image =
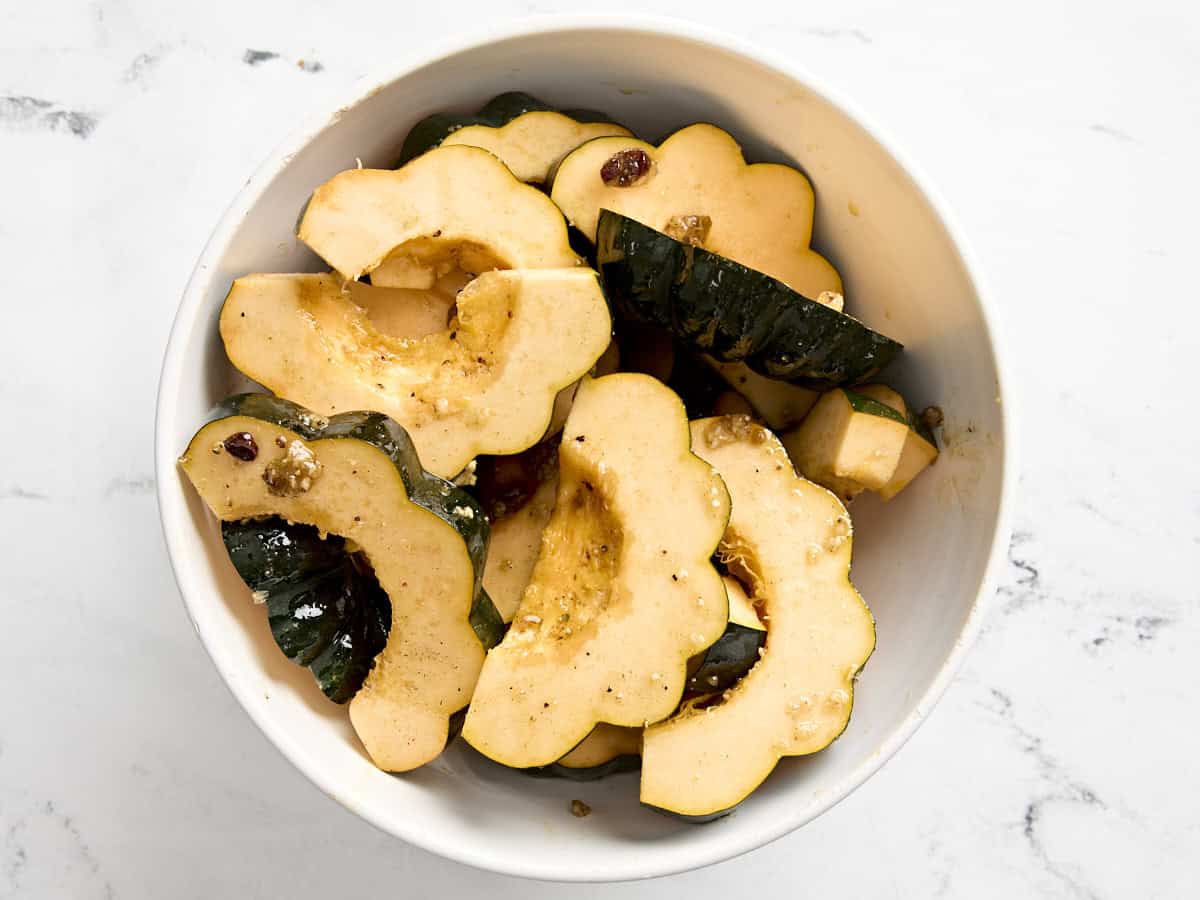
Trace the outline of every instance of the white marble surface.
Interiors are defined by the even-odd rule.
[[[1004,315],[1023,421],[1023,464],[1009,564],[985,630],[960,677],[915,739],[865,787],[811,826],[756,853],[699,873],[638,885],[571,888],[575,897],[727,897],[752,884],[759,897],[1194,897],[1200,838],[1200,729],[1195,698],[1200,621],[1194,565],[1200,555],[1200,436],[1183,365],[1200,357],[1194,268],[1200,117],[1200,9],[1193,2],[1014,0],[1001,4],[848,0],[832,4],[737,2],[693,0],[687,14],[793,53],[875,115],[935,178],[971,233]],[[211,226],[251,169],[315,102],[401,51],[464,28],[562,8],[549,0],[440,3],[326,2],[7,1],[0,6],[0,268],[9,273],[0,364],[0,548],[0,679],[0,897],[46,898],[424,896],[559,897],[565,888],[484,875],[387,839],[323,796],[280,759],[225,691],[188,625],[165,558],[154,506],[151,453],[153,400],[161,352],[180,291]],[[613,0],[609,8],[673,12],[673,3]]]

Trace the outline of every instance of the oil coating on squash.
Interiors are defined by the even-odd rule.
[[[782,757],[815,753],[832,743],[849,722],[856,677],[874,648],[874,620],[849,578],[852,531],[847,511],[832,493],[796,475],[781,444],[770,432],[743,416],[693,421],[693,445],[700,456],[715,467],[729,487],[734,509],[719,552],[731,567],[743,572],[752,586],[751,599],[762,611],[768,634],[761,660],[733,687],[718,697],[687,705],[677,716],[645,729],[640,799],[643,803],[682,816],[701,820],[723,814],[739,803],[765,780]]]
[[[692,453],[683,406],[671,390],[645,374],[618,374],[583,382],[565,426],[560,450],[558,495],[529,584],[505,640],[489,654],[462,733],[469,743],[490,758],[517,769],[546,765],[560,759],[600,723],[637,727],[669,716],[683,693],[688,658],[712,644],[727,625],[727,600],[722,580],[710,561],[729,515],[728,494],[716,473]]]

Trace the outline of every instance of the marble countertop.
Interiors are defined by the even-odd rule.
[[[739,3],[692,0],[687,15],[787,51],[854,98],[920,160],[959,214],[1001,304],[1023,420],[1022,467],[1008,567],[981,638],[957,680],[919,734],[869,784],[805,829],[741,859],[665,881],[571,888],[572,897],[728,897],[751,884],[759,897],[1192,897],[1200,837],[1200,735],[1196,699],[1200,596],[1190,564],[1200,559],[1200,430],[1184,385],[1184,360],[1200,358],[1195,281],[1195,161],[1200,151],[1200,8],[1182,0],[1128,4],[1019,0],[999,5],[848,0],[835,4]],[[0,897],[328,897],[382,892],[398,896],[557,898],[566,889],[494,876],[444,861],[382,835],[322,795],[280,758],[227,693],[188,624],[166,560],[153,498],[152,411],[161,353],[180,292],[209,230],[250,171],[312,106],[405,47],[524,14],[557,11],[551,0],[411,4],[296,2],[170,4],[139,0],[48,0],[0,5],[0,268],[8,272],[0,401],[8,416],[0,451],[0,606],[5,636],[0,666]],[[666,2],[609,0],[608,10],[677,12]]]

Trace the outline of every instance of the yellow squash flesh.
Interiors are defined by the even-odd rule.
[[[347,280],[354,280],[376,269],[390,254],[405,275],[378,279],[379,285],[428,289],[438,277],[457,268],[475,274],[491,268],[531,269],[571,267],[580,261],[570,248],[562,214],[544,193],[517,180],[503,163],[486,150],[465,146],[437,147],[396,170],[352,169],[340,173],[316,189],[298,227],[298,236]]]
[[[582,742],[557,761],[558,765],[573,769],[585,769],[603,765],[620,756],[635,756],[641,754],[642,727],[624,727],[605,724],[600,724],[593,729]]]
[[[485,149],[502,161],[521,182],[545,183],[564,156],[588,140],[607,136],[629,136],[628,130],[617,124],[601,122],[583,123],[559,112],[534,110],[519,115],[502,126],[472,125],[454,131],[441,142],[440,146],[465,145]]]
[[[609,344],[611,329],[609,312],[594,271],[581,269],[488,272],[473,280],[458,296],[456,316],[449,325],[415,340],[381,333],[354,298],[377,289],[359,285],[347,293],[334,275],[252,275],[236,280],[221,312],[220,331],[230,360],[243,373],[278,394],[324,415],[365,408],[385,413],[407,429],[428,472],[453,478],[478,454],[516,454],[537,442],[547,429],[557,392],[587,373]]]
[[[840,388],[825,392],[799,427],[782,435],[782,440],[798,471],[808,478],[828,488],[847,501],[865,489],[879,490],[890,481],[896,471],[910,428],[903,422],[870,413],[855,410],[845,392]]]
[[[484,587],[504,622],[512,621],[533,571],[541,544],[542,535],[554,509],[558,481],[555,473],[541,483],[527,502],[514,512],[499,519],[492,524],[490,544],[483,575]]]
[[[543,533],[540,554],[508,634],[489,654],[462,731],[465,739],[486,756],[514,768],[551,764],[572,749],[600,722],[632,727],[666,718],[678,703],[684,686],[688,657],[712,644],[725,630],[728,610],[723,582],[709,561],[729,516],[728,495],[717,473],[691,453],[684,407],[674,393],[649,375],[619,374],[582,382],[563,433],[559,457],[559,485],[554,511]]]
[[[895,469],[890,479],[878,489],[879,496],[886,501],[890,500],[904,489],[926,468],[936,461],[938,454],[938,449],[910,426]],[[903,415],[907,415],[908,410],[906,402],[898,392],[884,385],[877,384],[856,388],[857,392],[870,397],[895,409]]]
[[[599,138],[583,145],[563,159],[554,178],[551,196],[574,226],[594,242],[600,209],[609,209],[664,232],[674,217],[707,216],[712,224],[702,244],[706,249],[778,279],[814,300],[821,291],[842,292],[840,276],[830,263],[810,248],[815,197],[809,180],[797,169],[777,164],[746,164],[739,145],[729,134],[710,124],[695,124],[677,131],[658,146],[626,137]],[[642,149],[651,159],[650,173],[627,187],[604,184],[600,170],[614,154],[627,149]]]
[[[274,515],[353,540],[369,560],[391,602],[392,620],[387,644],[350,707],[350,719],[376,766],[389,771],[409,771],[439,756],[447,740],[449,716],[467,704],[485,654],[468,618],[474,594],[474,569],[462,537],[444,520],[409,501],[399,472],[387,455],[370,443],[343,437],[306,441],[292,431],[250,416],[231,416],[205,425],[194,437],[179,463],[204,501],[218,518],[229,521]],[[287,458],[288,449],[297,443],[312,454],[320,468],[307,489],[284,496],[271,492],[263,478],[268,466]],[[233,433],[251,433],[259,449],[256,460],[244,461],[214,449]]]
[[[846,727],[851,711],[855,678],[874,649],[874,625],[871,615],[849,579],[852,529],[845,509],[832,493],[796,475],[781,444],[770,432],[744,417],[722,417],[692,422],[694,451],[718,470],[728,486],[733,502],[732,518],[718,553],[752,583],[751,599],[762,612],[768,635],[760,661],[716,705],[688,704],[679,714],[644,731],[641,802],[685,816],[708,817],[734,807],[768,777],[780,758],[815,753],[830,744]]]

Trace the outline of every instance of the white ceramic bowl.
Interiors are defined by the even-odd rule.
[[[386,832],[445,856],[499,872],[556,880],[620,880],[680,872],[746,852],[805,824],[861,784],[915,731],[947,684],[978,627],[992,569],[1007,538],[1002,510],[1013,469],[993,327],[962,242],[936,198],[877,131],[791,63],[696,27],[661,21],[579,18],[540,20],[402,66],[357,85],[332,112],[323,112],[290,138],[250,179],[217,227],[182,298],[165,357],[158,400],[156,455],[160,509],[169,552],[189,614],[216,667],[250,716],[291,762],[327,793]],[[890,375],[914,402],[937,402],[946,410],[949,447],[935,467],[892,504],[856,500],[853,577],[878,619],[878,648],[861,678],[850,728],[832,747],[810,758],[787,760],[734,814],[705,827],[684,824],[638,806],[636,774],[585,785],[532,778],[494,766],[457,742],[435,763],[403,777],[388,776],[370,765],[340,709],[324,702],[306,672],[291,665],[275,649],[263,619],[224,555],[217,527],[176,469],[175,459],[214,403],[237,383],[217,337],[218,310],[233,277],[253,271],[320,270],[321,262],[292,236],[297,215],[314,187],[360,158],[366,166],[389,166],[411,123],[434,110],[472,110],[498,92],[523,89],[558,105],[601,109],[652,140],[694,120],[717,122],[742,140],[748,159],[797,162],[812,177],[817,194],[816,243],[845,275],[847,302],[855,313],[906,344],[906,353]],[[567,814],[569,798],[583,798],[595,812],[583,821]]]

